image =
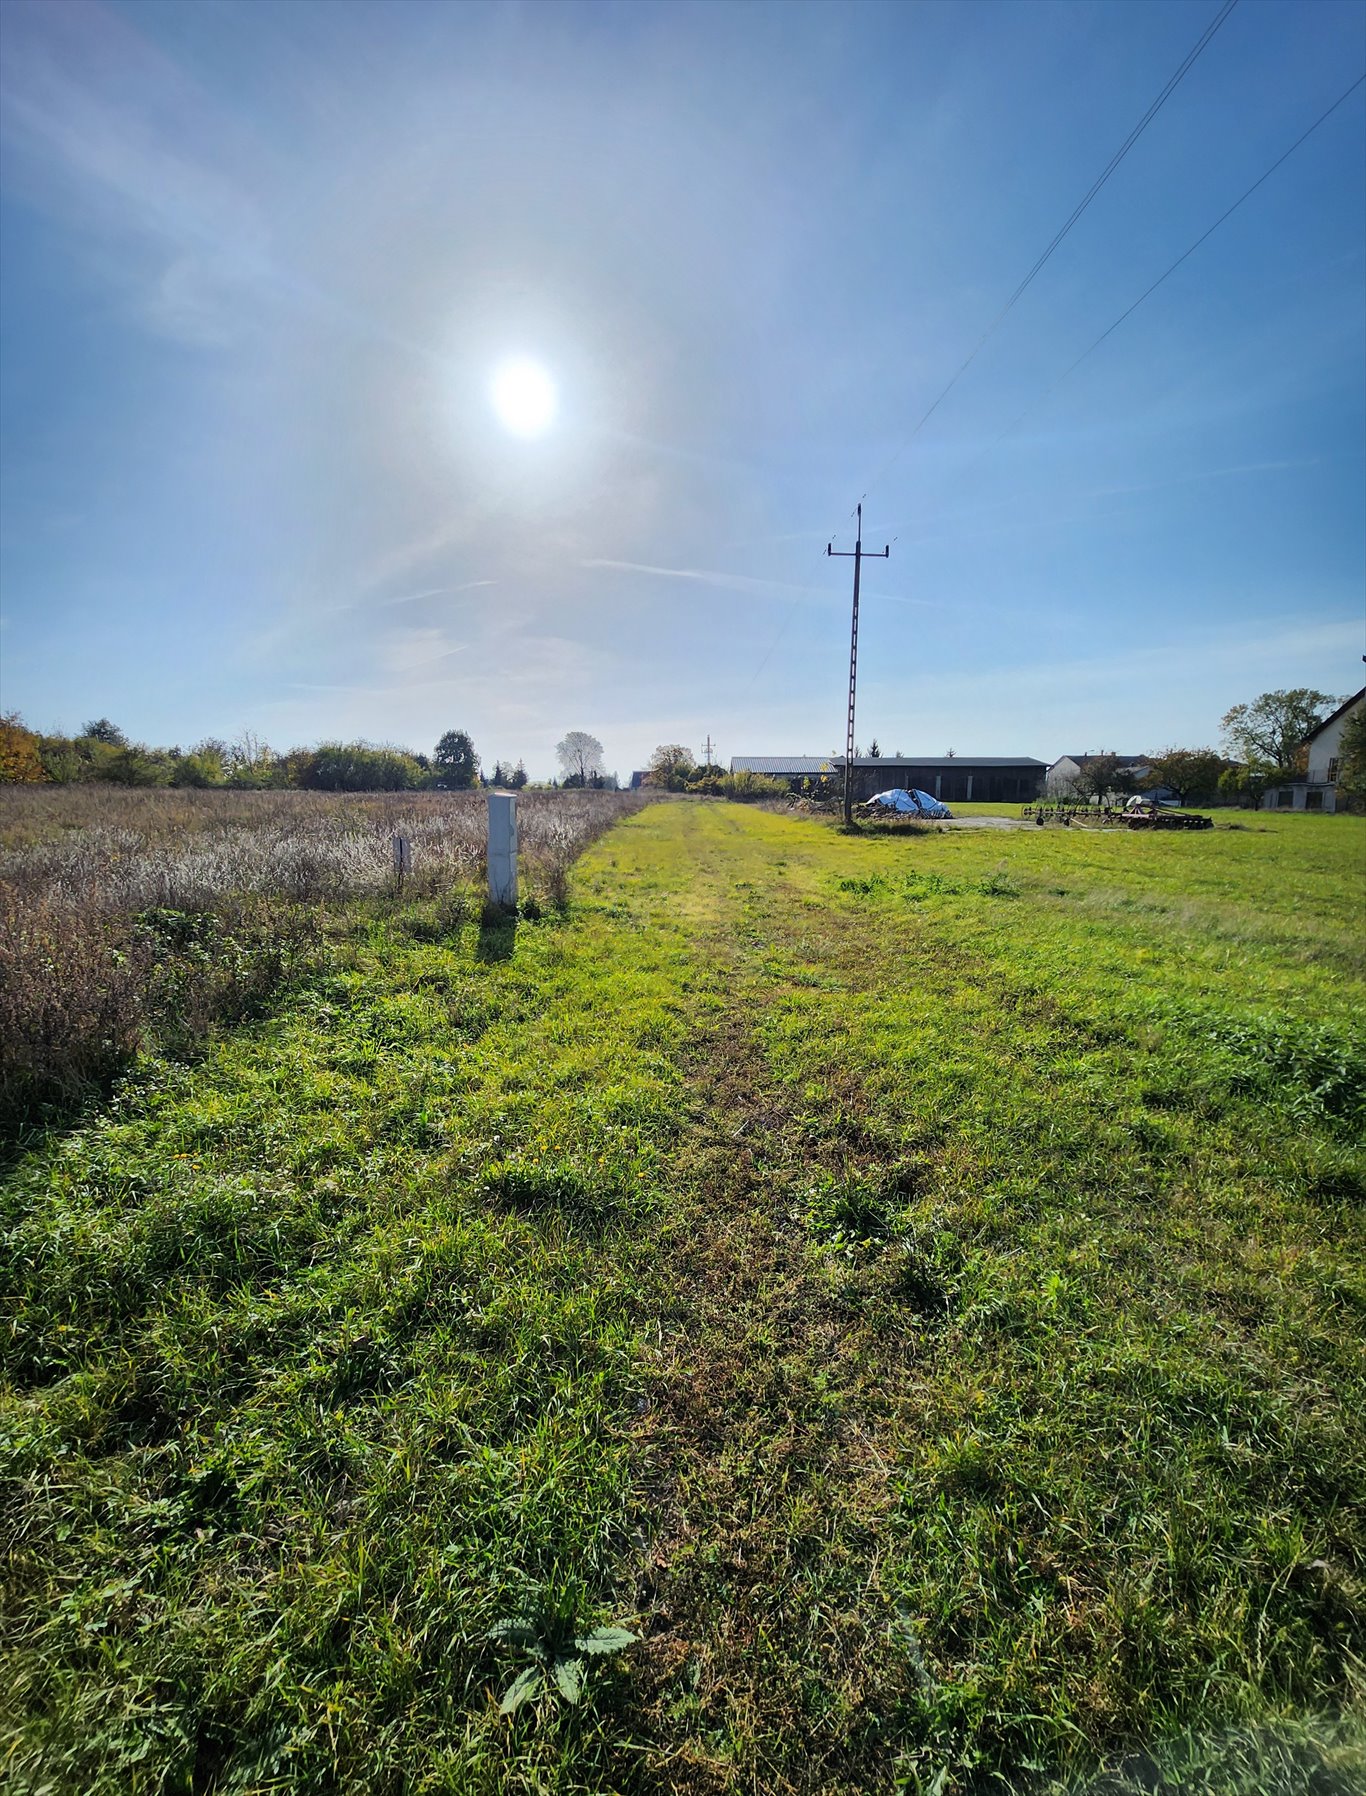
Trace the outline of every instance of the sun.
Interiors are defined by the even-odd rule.
[[[538,436],[548,429],[555,416],[557,399],[555,385],[545,368],[533,360],[519,358],[506,361],[495,372],[491,386],[491,395],[494,409],[501,422],[509,432],[522,437]]]

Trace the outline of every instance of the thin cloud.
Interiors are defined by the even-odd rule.
[[[369,691],[367,687],[353,684],[286,681],[283,685],[290,690],[324,692],[344,692],[359,693]]]
[[[608,558],[584,559],[579,565],[587,569],[600,569],[694,582],[734,590],[765,594],[782,593],[809,596],[829,597],[827,588],[800,585],[720,571],[669,567]]]
[[[492,587],[498,584],[496,580],[489,578],[466,582],[459,585],[427,589],[380,600],[379,605],[385,609],[416,602],[439,596],[452,596],[477,589]],[[357,608],[353,605],[343,608],[350,609]]]
[[[226,112],[176,64],[110,7],[15,9],[1,90],[5,139],[18,166],[7,171],[30,201],[65,218],[94,224],[131,255],[131,274],[143,323],[159,334],[203,347],[222,347],[240,335],[248,294],[269,276],[268,232],[255,200],[225,169],[245,162],[261,176],[260,156]]]
[[[455,519],[449,519],[430,531],[387,552],[361,572],[358,583],[361,591],[368,592],[384,585],[439,554],[464,542],[473,534],[476,521],[473,511]]]

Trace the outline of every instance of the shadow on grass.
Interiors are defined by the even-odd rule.
[[[475,959],[486,964],[511,960],[515,950],[518,919],[517,912],[487,903],[482,910]]]
[[[49,1144],[93,1121],[107,1102],[107,1089],[87,1087],[67,1098],[53,1099],[47,1103],[0,1114],[0,1181],[12,1173],[29,1155],[39,1153]]]

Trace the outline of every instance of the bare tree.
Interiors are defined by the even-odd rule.
[[[604,750],[600,741],[586,731],[569,731],[556,747],[556,754],[566,782],[586,787],[594,776],[600,777],[604,770]]]

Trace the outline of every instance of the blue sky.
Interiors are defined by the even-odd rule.
[[[341,734],[429,747],[446,727],[468,727],[484,760],[519,756],[544,773],[565,730],[590,729],[623,775],[663,740],[734,753],[827,752],[842,743],[850,566],[822,554],[864,492],[867,543],[895,542],[863,584],[859,737],[891,752],[1030,754],[1212,742],[1226,707],[1272,686],[1357,687],[1366,634],[1366,89],[1360,89],[1131,319],[1055,391],[1057,376],[1366,68],[1366,10],[1354,4],[1242,0],[1106,188],[913,443],[914,425],[1218,9],[1216,3],[613,5],[6,0],[0,44],[0,503],[0,701],[44,729],[107,713],[137,738],[182,743],[250,728],[280,748]],[[493,370],[509,354],[536,357],[559,390],[553,428],[529,441],[503,430],[488,401]]]

